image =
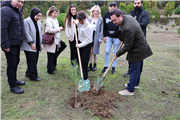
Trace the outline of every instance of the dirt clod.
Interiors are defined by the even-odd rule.
[[[104,86],[102,88],[101,87],[99,91],[94,90],[93,87],[92,85],[89,91],[85,91],[81,93],[77,96],[77,102],[75,105],[75,97],[70,98],[69,103],[71,107],[76,108],[82,107],[85,110],[89,109],[92,113],[91,116],[97,115],[100,119],[105,118],[106,118],[110,119],[115,117],[115,111],[114,113],[113,108],[117,108],[119,107],[115,105],[115,102],[123,100],[120,95],[116,94],[117,93],[110,92],[106,90],[102,89]]]

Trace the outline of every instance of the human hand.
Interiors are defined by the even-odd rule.
[[[34,43],[32,44],[31,45],[32,50],[36,50],[36,46]]]
[[[72,41],[74,40],[70,37],[68,38],[71,43]]]
[[[10,50],[10,48],[3,49],[7,52],[11,51]]]
[[[76,48],[79,48],[78,45],[79,44],[76,44]]]
[[[43,43],[41,46],[41,50],[43,50]]]
[[[61,31],[63,28],[63,27],[59,27]]]
[[[115,54],[113,55],[115,60],[117,59],[117,55]]]
[[[104,43],[106,43],[106,37],[103,38]]]

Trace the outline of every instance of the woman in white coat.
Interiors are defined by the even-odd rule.
[[[42,40],[41,26],[41,22],[38,21],[40,20],[42,15],[41,10],[38,10],[40,9],[33,7],[31,10],[30,16],[28,18],[24,19],[25,31],[25,38],[23,42],[22,41],[21,49],[24,50],[26,56],[27,62],[27,70],[25,75],[31,79],[32,80],[37,81],[41,80],[38,78],[37,65],[39,55],[39,51],[41,51],[43,49]]]
[[[51,33],[54,34],[54,39],[55,39],[53,44],[52,45],[44,44],[43,43],[44,47],[44,50],[47,51],[47,59],[48,57],[47,66],[47,71],[48,73],[53,75],[54,73],[55,75],[54,71],[56,71],[57,59],[59,55],[66,47],[66,45],[61,45],[60,36],[60,32],[63,28],[64,27],[59,27],[59,23],[58,22],[57,17],[59,13],[56,7],[54,6],[52,6],[52,8],[51,6],[47,12],[47,17],[45,25],[45,32]]]
[[[91,19],[89,19],[89,21],[93,29],[93,41],[91,49],[89,64],[88,71],[93,70],[91,71],[95,71],[97,68],[96,69],[97,63],[97,54],[99,54],[100,46],[101,42],[102,44],[103,38],[103,19],[101,17],[101,11],[99,6],[97,5],[96,5],[91,8],[91,12],[90,15]],[[92,56],[94,59],[94,65],[92,68]]]

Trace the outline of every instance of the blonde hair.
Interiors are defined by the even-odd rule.
[[[59,13],[58,9],[54,6],[51,6],[48,10],[46,14],[46,16],[51,16],[51,13],[55,12],[54,11],[58,12],[59,15]]]
[[[99,13],[98,17],[101,18],[101,10],[99,6],[100,5],[94,5],[91,9],[90,17],[93,18],[94,17],[93,12],[94,9],[97,8],[98,8]]]

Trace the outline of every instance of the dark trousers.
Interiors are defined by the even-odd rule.
[[[8,52],[5,51],[6,61],[7,59],[7,72],[8,82],[10,86],[11,87],[15,87],[16,85],[17,78],[16,74],[18,65],[20,60],[20,46],[10,46],[10,51]]]
[[[71,43],[69,40],[70,50],[70,55],[71,65],[75,65],[73,64],[78,61],[77,50],[76,46],[74,45],[76,45],[76,41],[74,39]]]
[[[93,43],[87,45],[87,46],[80,48],[80,53],[81,59],[82,67],[84,78],[84,80],[88,79],[88,64],[90,56],[90,53],[92,44]]]
[[[59,55],[66,47],[66,46],[64,43],[62,46],[62,43],[60,48],[57,47],[59,46],[56,46],[56,48],[55,53],[53,53],[47,52],[47,56],[48,60],[47,65],[47,72],[51,74],[52,73],[53,73],[56,67],[57,63],[57,59]]]
[[[27,61],[27,65],[26,76],[27,76],[31,77],[29,78],[33,80],[37,78],[38,78],[37,65],[39,55],[39,51],[36,52],[24,51],[26,56]]]
[[[128,85],[129,86],[125,89],[128,90],[130,92],[134,92],[134,88],[135,86],[139,86],[140,81],[140,77],[142,70],[143,65],[143,61],[139,61],[141,62],[133,63],[129,63],[129,71],[130,77]]]

